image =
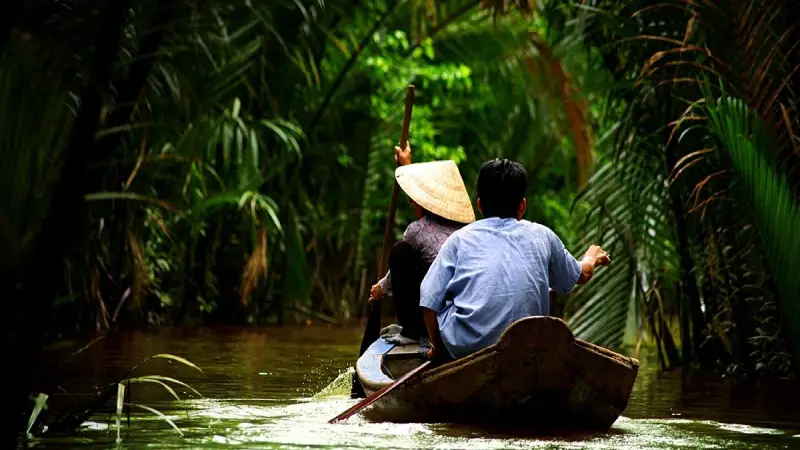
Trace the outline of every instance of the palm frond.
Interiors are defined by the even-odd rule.
[[[636,152],[626,151],[617,160],[605,163],[590,180],[578,203],[590,205],[579,215],[582,233],[576,252],[581,252],[591,244],[602,245],[612,256],[613,264],[600,270],[589,284],[580,288],[571,296],[567,307],[569,323],[577,337],[602,345],[617,347],[625,343],[630,344],[636,329],[631,329],[631,324],[640,329],[647,319],[640,314],[647,294],[658,282],[669,284],[676,280],[677,256],[674,243],[672,219],[663,177],[652,177],[652,169],[658,170],[658,165],[648,168],[646,159]]]
[[[800,296],[800,243],[800,235],[789,230],[800,230],[800,202],[776,162],[775,156],[771,155],[774,144],[774,135],[767,130],[761,121],[743,100],[727,96],[715,100],[706,90],[707,100],[704,109],[709,119],[709,129],[727,152],[736,171],[743,197],[747,199],[753,215],[760,240],[776,283],[782,307],[786,315],[786,321],[795,349],[800,349],[800,304],[797,300]]]

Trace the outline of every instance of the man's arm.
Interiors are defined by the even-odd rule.
[[[607,253],[603,249],[596,245],[591,245],[579,262],[581,266],[581,274],[576,284],[586,284],[592,277],[596,268],[599,266],[604,266],[610,264],[610,259]]]
[[[577,260],[566,250],[562,242],[555,233],[549,230],[551,249],[549,268],[549,274],[550,288],[559,294],[566,295],[577,284],[585,284],[591,279],[597,266],[602,265],[607,265],[610,261],[606,252],[596,245],[590,246],[581,259]]]
[[[420,305],[423,309],[423,316],[430,340],[431,350],[428,354],[428,358],[434,358],[437,346],[441,341],[437,315],[444,307],[447,288],[454,275],[457,236],[451,235],[444,243],[422,282],[420,288]]]
[[[425,325],[429,335],[431,349],[429,350],[427,355],[429,359],[433,359],[436,355],[436,347],[441,341],[437,317],[437,312],[423,307],[423,314]]]

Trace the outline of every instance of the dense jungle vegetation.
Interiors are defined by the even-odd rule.
[[[594,242],[609,250],[614,264],[561,302],[575,335],[607,347],[654,341],[663,368],[688,366],[756,377],[790,376],[796,369],[800,337],[800,217],[797,88],[800,38],[792,3],[779,0],[556,1],[400,0],[141,1],[89,2],[62,0],[6,4],[0,25],[1,189],[0,239],[5,339],[15,360],[31,371],[45,336],[143,325],[320,322],[342,323],[364,316],[367,289],[374,279],[394,169],[392,150],[399,134],[406,85],[413,82],[417,92],[410,136],[414,161],[455,159],[472,195],[478,167],[488,158],[507,157],[523,162],[529,173],[527,218],[552,227],[576,254]],[[401,207],[394,232],[400,237],[413,212]],[[31,379],[27,369],[16,374],[23,386]]]

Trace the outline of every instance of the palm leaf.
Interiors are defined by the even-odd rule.
[[[673,226],[664,177],[660,161],[645,153],[636,152],[631,149],[620,152],[616,159],[604,163],[589,180],[587,187],[576,201],[575,207],[583,205],[587,206],[582,213],[577,214],[583,233],[575,250],[580,253],[591,244],[597,244],[611,253],[613,264],[598,271],[590,283],[577,289],[569,299],[566,309],[569,323],[577,337],[603,346],[618,347],[624,343],[631,344],[637,329],[642,328],[645,319],[640,313],[648,291],[655,285],[657,280],[672,282],[676,279],[677,255],[675,250]]]
[[[787,325],[795,350],[800,349],[800,278],[800,235],[789,230],[800,230],[800,202],[776,163],[775,157],[769,155],[774,147],[773,137],[754,113],[742,100],[725,96],[714,101],[706,89],[708,101],[705,110],[709,119],[709,129],[727,152],[736,171],[742,194],[749,203],[761,241],[777,286]]]

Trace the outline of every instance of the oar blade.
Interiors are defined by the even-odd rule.
[[[332,419],[327,422],[332,424],[344,420],[359,412],[390,392],[403,384],[412,377],[430,365],[433,361],[427,361],[416,368],[410,371],[398,379],[393,383],[384,387]]]

